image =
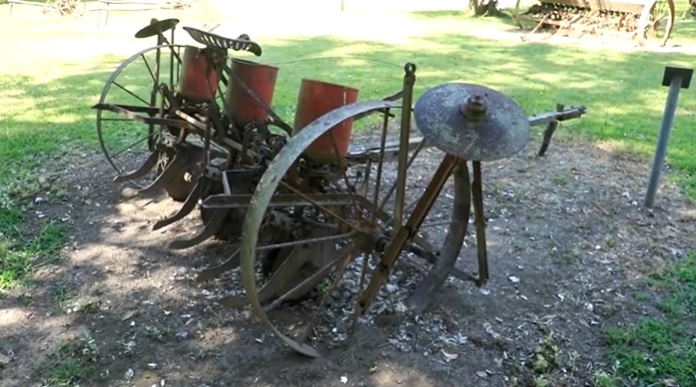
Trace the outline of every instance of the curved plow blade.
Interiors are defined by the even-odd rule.
[[[192,212],[201,196],[204,189],[207,184],[204,183],[199,179],[187,198],[179,209],[179,210],[169,217],[159,220],[153,225],[152,230],[154,231],[174,223],[182,219]]]
[[[216,209],[211,216],[211,217],[205,225],[203,230],[197,235],[190,239],[180,240],[175,240],[168,245],[170,249],[178,250],[192,247],[201,243],[213,236],[222,226],[230,210]]]
[[[277,294],[284,290],[289,280],[299,271],[306,260],[305,251],[299,246],[294,248],[284,261],[274,272],[271,277],[258,292],[258,299],[263,303],[273,297]],[[249,302],[246,296],[226,296],[217,301],[222,305],[231,308],[239,308],[247,306]]]
[[[144,177],[156,166],[159,156],[159,152],[152,152],[148,157],[144,163],[136,170],[123,174],[116,176],[113,180],[113,182],[123,182]]]
[[[204,270],[199,273],[195,280],[197,282],[202,282],[216,278],[223,274],[225,272],[235,268],[239,266],[240,258],[239,251],[240,253],[240,248],[239,248],[231,255],[221,264]]]
[[[138,194],[151,194],[158,190],[163,188],[173,180],[176,176],[180,176],[185,170],[188,160],[186,157],[182,157],[175,155],[173,159],[160,175],[148,186],[138,191]]]

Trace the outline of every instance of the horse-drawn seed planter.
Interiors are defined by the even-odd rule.
[[[534,22],[532,32],[544,27],[551,27],[559,31],[580,34],[590,33],[599,34],[613,34],[631,38],[642,44],[650,39],[655,39],[660,45],[664,46],[673,31],[675,19],[675,5],[673,0],[541,0],[523,13],[520,9],[520,0],[518,0],[512,13],[519,27],[523,28],[526,21]]]
[[[380,100],[358,101],[358,89],[309,79],[302,80],[293,126],[281,119],[271,107],[279,68],[228,56],[229,50],[250,52],[260,57],[261,47],[244,34],[234,40],[185,26],[184,30],[203,48],[173,43],[177,19],[154,21],[134,35],[138,38],[157,37],[157,45],[126,60],[108,80],[97,106],[97,132],[106,157],[118,173],[115,182],[135,182],[141,194],[165,190],[172,199],[182,202],[179,211],[154,223],[154,230],[171,225],[198,209],[205,226],[193,238],[171,241],[170,249],[188,249],[210,238],[241,239],[240,247],[220,265],[202,270],[197,280],[210,280],[240,266],[245,296],[226,296],[218,302],[229,307],[251,306],[256,316],[294,350],[311,357],[319,354],[301,338],[295,340],[282,334],[270,321],[267,313],[285,301],[304,299],[319,283],[330,278],[335,287],[347,266],[359,257],[363,262],[353,320],[365,314],[398,260],[404,257],[428,265],[427,273],[407,303],[416,314],[424,309],[449,275],[483,285],[488,278],[480,162],[509,157],[527,145],[531,125],[548,124],[540,154],[544,153],[558,122],[583,116],[585,107],[563,108],[528,118],[511,98],[487,87],[464,83],[449,83],[429,89],[414,102],[415,64],[405,64],[401,91]],[[432,145],[445,152],[425,189],[408,185],[410,165],[423,149]],[[352,124],[370,115],[383,115],[381,137],[372,147],[350,147]],[[474,211],[479,268],[473,275],[454,267],[465,239],[471,207]],[[425,222],[434,202],[449,179],[454,179],[451,212],[445,222]],[[394,112],[400,112],[400,128],[397,142],[387,141],[388,124]],[[133,167],[134,148],[145,145],[149,156],[138,168]],[[445,231],[444,237],[430,240],[422,230],[435,224]],[[387,163],[396,164],[396,182],[385,179]],[[412,115],[423,137],[410,138]],[[140,181],[154,169],[158,177],[148,185]],[[263,286],[257,288],[257,270],[261,275]],[[126,129],[130,124],[140,135]]]

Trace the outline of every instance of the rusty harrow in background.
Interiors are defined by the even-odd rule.
[[[664,46],[673,31],[675,19],[675,6],[673,0],[613,0],[609,1],[589,0],[540,0],[522,13],[520,4],[521,0],[517,0],[513,13],[514,18],[520,28],[530,27],[532,33],[542,28],[550,28],[559,33],[574,34],[580,36],[588,33],[593,34],[610,34],[632,38],[642,44],[650,39],[655,39],[660,45]]]
[[[319,283],[330,278],[334,288],[339,282],[347,266],[360,257],[362,264],[353,321],[365,314],[401,256],[430,266],[408,303],[415,313],[424,310],[449,275],[483,285],[488,278],[480,162],[505,158],[521,150],[528,143],[530,125],[547,124],[540,155],[544,153],[558,122],[582,116],[586,108],[558,106],[555,111],[527,118],[514,100],[490,88],[464,83],[450,83],[429,89],[414,103],[415,64],[405,64],[402,90],[381,100],[357,101],[358,89],[304,78],[301,83],[294,123],[290,125],[270,108],[279,68],[228,56],[229,49],[262,55],[261,47],[244,34],[234,40],[190,27],[182,28],[203,48],[173,43],[178,19],[154,21],[136,33],[136,38],[157,37],[157,46],[139,52],[119,66],[107,82],[97,106],[97,132],[106,158],[118,173],[114,181],[135,183],[141,195],[165,191],[173,200],[183,202],[178,212],[154,223],[154,230],[173,224],[198,209],[205,227],[195,237],[171,241],[170,249],[190,248],[212,237],[242,242],[222,264],[201,271],[198,281],[216,278],[225,272],[240,266],[245,296],[226,296],[218,302],[229,307],[251,306],[256,316],[294,350],[309,356],[319,355],[313,347],[282,334],[269,320],[267,312],[284,302],[306,298]],[[409,167],[422,150],[432,145],[445,152],[426,189],[409,183]],[[372,115],[383,117],[380,138],[373,146],[350,147],[352,123]],[[455,267],[466,234],[473,203],[478,253],[478,269],[473,275]],[[449,179],[453,179],[453,196],[449,221],[426,222],[433,204]],[[389,124],[396,111],[401,111],[397,141],[387,141]],[[434,224],[446,230],[443,238],[429,238],[421,230]],[[396,182],[389,182],[384,176],[387,163],[397,164]],[[410,138],[412,115],[423,137]],[[155,181],[145,181],[153,169],[156,173]],[[257,272],[261,272],[263,285],[257,288]]]

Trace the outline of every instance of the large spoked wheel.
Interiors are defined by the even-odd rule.
[[[119,105],[132,112],[156,114],[160,109],[166,109],[165,101],[159,89],[159,85],[167,85],[172,91],[178,86],[181,63],[177,61],[173,52],[180,56],[185,46],[179,45],[162,45],[145,49],[128,58],[113,72],[103,88],[99,101],[100,105]],[[143,164],[152,151],[156,136],[166,128],[159,126],[149,125],[109,110],[97,109],[96,120],[97,133],[100,145],[108,162],[120,176]],[[144,181],[132,181],[138,188],[144,185]]]
[[[241,272],[247,298],[236,297],[238,302],[248,301],[257,316],[292,348],[306,356],[318,356],[316,350],[301,340],[293,340],[279,331],[265,313],[285,300],[291,300],[311,292],[322,280],[326,284],[320,304],[304,331],[305,338],[325,301],[344,276],[351,277],[342,286],[359,298],[364,295],[363,288],[369,293],[375,278],[387,279],[389,272],[379,262],[387,254],[406,257],[418,266],[430,265],[424,280],[414,282],[417,277],[405,274],[404,287],[417,286],[406,304],[419,311],[427,305],[434,290],[441,287],[454,265],[465,237],[471,203],[468,187],[468,171],[463,161],[452,156],[445,156],[439,166],[430,163],[427,167],[429,182],[421,175],[410,175],[403,184],[406,195],[400,206],[395,204],[395,191],[400,191],[393,181],[394,165],[389,165],[382,156],[357,183],[343,160],[327,171],[328,165],[314,165],[304,156],[311,143],[333,127],[351,118],[369,111],[399,107],[391,102],[369,101],[346,105],[321,117],[294,136],[269,165],[251,198],[243,226],[241,254]],[[450,202],[444,206],[450,215],[430,211],[437,199],[448,199],[439,195],[446,183],[453,175],[454,181]],[[413,232],[404,239],[403,230],[397,234],[394,227],[395,209],[401,209],[404,221],[408,220]],[[262,253],[262,268],[270,273],[261,288],[257,288],[257,253]],[[353,322],[365,310],[356,302],[353,307]],[[418,148],[409,155],[411,165],[422,149]],[[333,313],[333,320],[345,308]],[[323,181],[321,176],[334,176]],[[431,236],[425,238],[425,228]],[[320,187],[325,191],[319,195]]]
[[[102,108],[97,109],[96,122],[97,132],[100,145],[108,162],[120,176],[145,164],[150,160],[157,163],[158,167],[153,169],[155,173],[129,181],[137,188],[143,188],[158,174],[162,172],[165,166],[173,156],[165,152],[157,152],[153,157],[154,145],[168,129],[165,125],[148,124],[135,119],[130,112],[144,116],[154,116],[168,111],[170,107],[163,93],[163,88],[175,94],[180,84],[181,59],[186,46],[165,44],[146,49],[134,55],[122,63],[106,82],[100,97],[98,106],[115,105],[122,107],[126,112],[122,113]],[[172,183],[170,195],[176,200],[184,200],[186,189],[191,186],[189,175],[195,175],[194,170],[183,173],[180,180],[189,178],[185,181]],[[203,155],[194,148],[200,148],[200,140],[197,145],[189,147],[192,151],[188,157],[194,159],[196,154]],[[223,98],[218,93],[217,98]]]
[[[673,30],[675,21],[675,6],[673,0],[652,0],[647,3],[640,16],[639,23],[639,33],[644,41],[651,39],[655,39],[659,41],[661,46],[664,46],[668,40]]]

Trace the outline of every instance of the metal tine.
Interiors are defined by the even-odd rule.
[[[186,157],[182,157],[176,154],[173,159],[160,175],[148,186],[140,190],[138,190],[138,194],[148,194],[153,193],[157,190],[162,188],[170,182],[186,168],[186,164],[188,160]]]
[[[201,243],[213,236],[222,226],[230,210],[221,209],[217,209],[212,213],[211,217],[205,225],[203,230],[197,235],[190,239],[176,240],[169,244],[169,248],[175,250],[179,250],[192,247]]]
[[[153,225],[152,230],[154,231],[174,223],[182,219],[192,212],[195,208],[207,183],[201,181],[206,177],[200,177],[181,207],[171,216],[158,221]]]
[[[240,254],[241,248],[237,248],[234,253],[229,256],[224,262],[219,265],[201,271],[194,281],[198,282],[202,282],[219,277],[221,275],[225,272],[239,266],[240,260]]]
[[[159,152],[152,152],[148,157],[144,163],[136,170],[127,173],[116,176],[113,180],[113,182],[123,182],[135,179],[144,177],[149,172],[156,166],[159,156]]]

